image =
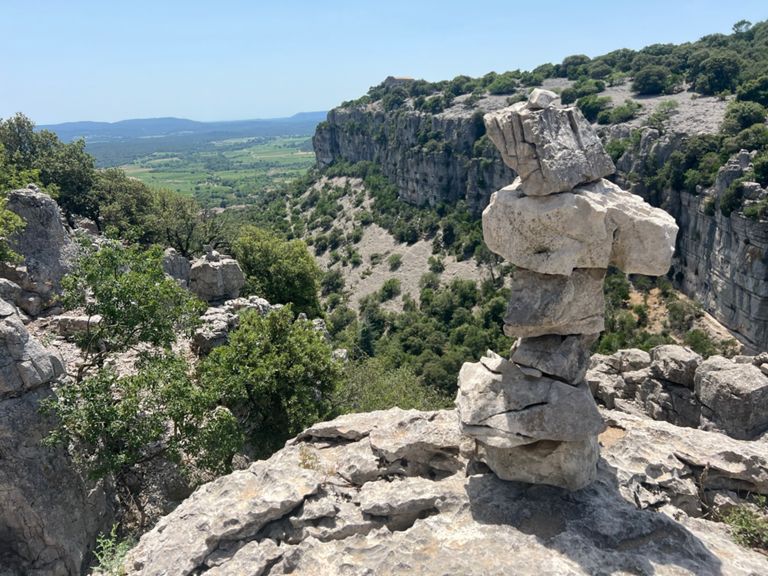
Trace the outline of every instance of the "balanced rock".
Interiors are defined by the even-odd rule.
[[[545,377],[536,378],[527,375],[514,363],[492,353],[475,363],[464,363],[459,374],[459,391],[456,399],[462,431],[476,438],[482,438],[485,443],[499,447],[513,447],[541,440],[574,441],[596,436],[602,429],[602,421],[587,385],[575,386]]]
[[[516,266],[544,274],[569,275],[574,268],[606,268],[611,264],[630,274],[663,275],[669,268],[678,228],[673,218],[661,209],[651,207],[640,197],[625,191],[607,180],[603,180],[566,192],[541,198],[528,196],[523,190],[524,185],[519,180],[495,193],[482,215],[485,242],[491,250]]]
[[[513,274],[510,286],[511,295],[504,321],[504,332],[510,337],[534,337],[549,334],[565,335],[576,334],[596,334],[604,330],[604,301],[603,282],[606,270],[598,269],[574,269],[571,275],[558,275],[540,274],[529,270],[517,269]]]
[[[551,334],[538,337],[522,338],[517,341],[513,349],[511,359],[516,364],[534,368],[551,377],[568,382],[581,382],[584,378],[590,363],[590,346],[597,340],[598,333],[587,333],[585,334],[573,334],[566,336]]]
[[[189,276],[189,289],[201,299],[208,302],[218,302],[238,298],[240,290],[245,282],[245,277],[237,261],[229,256],[222,255],[213,250],[209,250],[204,256],[194,261],[191,266]]]
[[[520,102],[512,106],[484,116],[488,135],[499,150],[505,163],[519,174],[524,184],[525,195],[542,196],[570,190],[576,186],[596,180],[614,172],[615,168],[610,156],[605,152],[599,138],[578,108],[559,108],[549,105],[554,99],[549,92],[539,91],[532,94],[527,103]]]

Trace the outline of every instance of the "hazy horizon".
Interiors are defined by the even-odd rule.
[[[713,1],[645,2],[641,5],[596,1],[585,7],[570,2],[526,3],[513,7],[500,0],[475,2],[442,1],[406,2],[399,0],[373,6],[347,0],[319,3],[298,0],[267,4],[228,0],[215,3],[137,0],[129,6],[85,0],[62,3],[39,0],[6,0],[0,10],[4,22],[21,22],[26,33],[2,35],[0,46],[6,55],[0,83],[0,119],[21,111],[40,125],[84,121],[116,122],[124,119],[175,117],[207,122],[286,117],[302,112],[326,110],[360,95],[389,75],[440,80],[462,75],[479,76],[493,70],[529,69],[547,62],[559,62],[568,54],[583,53],[592,57],[623,47],[635,49],[654,43],[681,43],[714,33],[728,33],[735,22],[744,18],[753,22],[768,18],[765,1],[750,0],[734,4]]]

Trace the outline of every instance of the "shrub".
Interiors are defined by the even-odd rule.
[[[394,253],[389,256],[387,260],[389,267],[389,271],[395,271],[401,267],[402,261],[402,255],[398,253]]]
[[[684,338],[684,343],[703,357],[706,358],[719,352],[717,344],[707,333],[700,329],[693,329],[685,333]]]
[[[576,104],[582,112],[587,120],[594,122],[596,121],[599,113],[609,106],[611,102],[611,98],[607,97],[601,97],[593,94],[579,98],[576,102]]]
[[[207,393],[218,398],[237,416],[246,435],[258,455],[266,455],[281,447],[286,440],[308,426],[329,416],[331,409],[331,396],[341,377],[341,365],[331,357],[331,349],[321,334],[313,329],[311,321],[293,319],[292,306],[285,306],[262,317],[255,310],[242,313],[239,329],[230,334],[228,344],[214,349],[201,365],[201,382]]]
[[[764,106],[768,106],[768,75],[763,75],[745,82],[737,89],[737,99],[741,101],[751,101],[756,102]]]
[[[421,381],[408,366],[399,366],[395,368],[388,366],[385,360],[380,358],[370,358],[349,364],[340,385],[335,392],[333,402],[335,411],[341,414],[357,412],[366,412],[389,409],[396,406],[402,409],[435,410],[448,407],[451,403],[451,399]]]
[[[741,206],[743,202],[743,179],[736,179],[726,190],[722,195],[720,199],[720,210],[723,215],[727,217],[734,211],[738,210]]]
[[[747,101],[734,101],[729,104],[722,124],[721,131],[726,134],[734,135],[745,129],[749,128],[755,124],[760,124],[764,123],[766,115],[766,110],[764,106],[755,102]]]
[[[246,277],[245,292],[263,297],[273,303],[292,303],[297,311],[313,315],[319,314],[318,283],[321,276],[321,271],[302,240],[285,241],[270,233],[252,226],[245,226],[233,246],[235,255]],[[317,246],[320,239],[316,238],[315,246],[317,252]]]
[[[401,293],[401,284],[399,279],[394,278],[390,278],[384,282],[379,292],[379,297],[381,302],[393,299]]]
[[[636,73],[632,83],[632,90],[641,95],[657,95],[667,92],[671,78],[669,70],[663,66],[655,65],[647,65]]]
[[[763,510],[762,514],[755,511],[745,506],[739,506],[734,508],[725,516],[724,520],[733,530],[735,540],[743,546],[760,549],[764,551],[768,550],[768,519],[765,514],[765,497],[759,497],[760,506]]]
[[[494,95],[509,94],[513,94],[518,86],[517,79],[510,72],[506,72],[497,76],[487,87],[489,93]]]

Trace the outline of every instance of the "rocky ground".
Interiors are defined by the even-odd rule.
[[[313,426],[268,460],[204,486],[142,538],[124,565],[131,575],[236,574],[380,575],[385,574],[641,574],[752,575],[768,573],[768,557],[735,544],[725,525],[713,521],[712,495],[730,491],[768,493],[768,445],[765,438],[755,442],[738,441],[718,433],[689,429],[609,410],[602,413],[608,426],[600,437],[601,455],[596,483],[574,494],[557,488],[502,481],[472,459],[473,443],[460,436],[454,411],[424,412],[395,410],[353,415]]]

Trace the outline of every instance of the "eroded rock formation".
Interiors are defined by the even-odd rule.
[[[40,413],[40,401],[52,394],[51,385],[64,371],[61,359],[47,350],[27,332],[15,307],[0,299],[0,574],[4,576],[38,575],[55,576],[78,576],[84,568],[97,534],[109,529],[110,504],[100,485],[88,482],[76,472],[64,447],[48,447],[42,444],[54,422]]]
[[[189,289],[202,300],[211,303],[237,298],[245,282],[245,277],[237,261],[229,256],[223,255],[208,247],[205,255],[192,262],[189,272]],[[167,253],[165,260],[165,269],[174,272],[179,267]],[[183,282],[183,277],[174,276]]]
[[[717,433],[683,428],[613,411],[603,414],[608,427],[601,437],[603,448],[594,483],[573,495],[552,487],[503,481],[478,463],[466,473],[471,445],[459,434],[454,411],[421,412],[394,410],[349,415],[311,427],[270,458],[208,484],[197,491],[141,539],[124,564],[130,576],[183,576],[202,573],[219,576],[250,574],[332,576],[461,574],[465,576],[562,574],[577,575],[633,573],[664,575],[691,574],[746,575],[768,573],[768,558],[735,545],[724,526],[703,517],[712,502],[737,498],[735,490],[768,494],[768,462],[764,445],[739,441]]]
[[[491,352],[477,363],[464,365],[459,376],[459,392],[456,400],[462,432],[476,441],[475,457],[504,479],[549,484],[575,490],[585,487],[595,478],[598,455],[597,437],[603,425],[584,376],[589,365],[589,347],[604,326],[603,280],[609,264],[628,272],[660,276],[668,271],[678,229],[670,215],[602,178],[613,171],[613,165],[591,127],[578,109],[553,107],[556,94],[537,89],[528,100],[485,116],[488,132],[506,162],[519,176],[513,184],[496,192],[483,214],[484,237],[490,249],[518,267],[512,282],[512,294],[505,321],[505,333],[520,337],[509,361]]]

